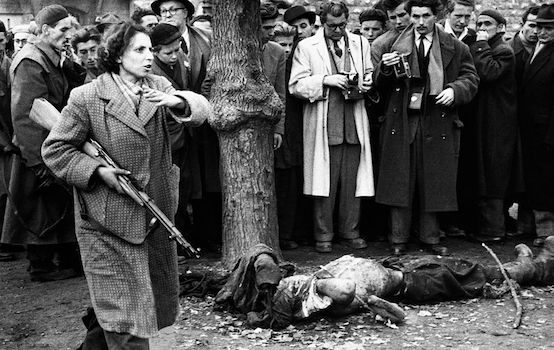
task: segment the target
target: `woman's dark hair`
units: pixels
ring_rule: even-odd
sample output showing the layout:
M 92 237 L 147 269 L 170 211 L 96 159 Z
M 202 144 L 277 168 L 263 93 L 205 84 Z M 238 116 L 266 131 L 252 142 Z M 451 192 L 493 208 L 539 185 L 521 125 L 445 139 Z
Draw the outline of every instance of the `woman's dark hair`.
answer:
M 113 25 L 104 36 L 104 44 L 99 53 L 101 66 L 108 72 L 119 73 L 119 64 L 117 61 L 129 45 L 133 37 L 138 33 L 143 33 L 148 36 L 146 29 L 139 25 L 129 21 Z

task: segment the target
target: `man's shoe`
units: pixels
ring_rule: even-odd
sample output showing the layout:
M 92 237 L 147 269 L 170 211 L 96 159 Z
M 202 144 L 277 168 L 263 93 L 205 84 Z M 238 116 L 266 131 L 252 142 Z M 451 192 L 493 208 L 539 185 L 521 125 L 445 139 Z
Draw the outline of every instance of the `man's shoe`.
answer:
M 392 251 L 393 255 L 398 256 L 400 256 L 406 254 L 407 249 L 406 244 L 393 244 L 391 248 L 392 248 Z
M 466 235 L 465 231 L 462 229 L 458 227 L 454 226 L 450 226 L 446 228 L 445 233 L 446 231 L 446 236 L 451 237 L 465 237 Z
M 479 243 L 500 243 L 504 242 L 505 238 L 504 237 L 496 236 L 492 236 L 477 234 L 470 236 L 471 240 L 476 242 Z
M 332 252 L 332 243 L 330 242 L 316 242 L 315 245 L 315 251 L 321 253 L 328 253 Z
M 44 282 L 53 281 L 57 281 L 72 278 L 79 276 L 79 273 L 73 269 L 70 268 L 66 269 L 52 271 L 31 273 L 31 281 Z
M 543 246 L 545 242 L 545 237 L 536 237 L 538 238 L 534 239 L 533 244 L 534 247 L 543 247 Z
M 341 242 L 344 245 L 352 249 L 363 249 L 367 248 L 367 243 L 364 239 L 360 238 L 357 238 L 353 239 L 342 239 Z
M 446 256 L 449 255 L 448 248 L 445 247 L 438 244 L 426 244 L 425 246 L 425 250 L 434 255 Z
M 291 240 L 280 240 L 280 248 L 283 250 L 293 250 L 298 248 L 299 246 L 295 241 Z

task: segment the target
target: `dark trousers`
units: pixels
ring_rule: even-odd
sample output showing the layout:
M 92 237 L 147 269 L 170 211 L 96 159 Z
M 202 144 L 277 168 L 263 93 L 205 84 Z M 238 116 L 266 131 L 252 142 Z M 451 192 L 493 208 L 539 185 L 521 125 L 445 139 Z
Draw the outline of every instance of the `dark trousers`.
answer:
M 341 238 L 348 239 L 354 239 L 359 237 L 360 199 L 355 196 L 356 186 L 357 172 L 359 165 L 361 148 L 360 145 L 340 144 L 342 145 L 329 146 L 330 168 L 330 191 L 328 197 L 314 197 L 314 237 L 316 241 L 324 242 L 328 242 L 332 240 L 335 232 L 334 227 L 333 216 L 335 208 L 335 204 L 338 196 L 337 225 L 338 234 Z
M 219 192 L 207 192 L 202 199 L 192 199 L 193 213 L 193 242 L 201 247 L 212 249 L 221 244 L 222 240 L 222 194 Z
M 277 203 L 277 207 L 279 230 L 279 240 L 295 240 L 295 232 L 300 225 L 301 221 L 305 214 L 301 205 L 302 190 L 302 172 L 300 167 L 296 166 L 284 169 L 275 168 L 275 182 Z
M 479 231 L 481 235 L 497 237 L 504 237 L 506 229 L 505 228 L 504 203 L 503 199 L 481 198 L 478 202 L 480 221 L 480 226 Z
M 87 328 L 87 333 L 84 341 L 78 349 L 79 350 L 149 350 L 149 340 L 145 338 L 140 338 L 127 333 L 123 333 L 109 332 L 102 329 L 92 308 L 88 308 L 87 313 L 83 318 L 83 322 Z
M 413 141 L 410 145 L 409 194 L 409 207 L 391 207 L 391 232 L 389 240 L 392 244 L 403 244 L 408 242 L 410 234 L 410 230 L 413 222 L 419 222 L 419 238 L 422 243 L 429 244 L 438 244 L 440 240 L 440 231 L 437 217 L 437 213 L 425 211 L 425 206 L 423 201 L 424 195 L 421 190 L 423 187 L 423 163 L 422 146 L 423 142 L 420 128 L 418 127 Z M 417 220 L 413 220 L 413 212 L 417 215 Z
M 64 244 L 27 245 L 27 258 L 30 264 L 29 272 L 34 273 L 50 272 L 56 270 L 57 268 L 62 269 L 72 268 L 77 271 L 81 271 L 82 267 L 77 243 L 66 243 Z M 55 263 L 56 253 L 57 255 L 57 266 Z

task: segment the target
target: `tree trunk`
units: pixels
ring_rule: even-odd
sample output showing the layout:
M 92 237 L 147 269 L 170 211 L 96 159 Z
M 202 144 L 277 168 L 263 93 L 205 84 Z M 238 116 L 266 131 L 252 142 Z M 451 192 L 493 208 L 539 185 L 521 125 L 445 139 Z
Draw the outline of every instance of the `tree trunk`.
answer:
M 216 117 L 208 122 L 217 132 L 220 144 L 221 162 L 220 167 L 223 197 L 223 263 L 229 267 L 250 247 L 258 243 L 268 244 L 280 256 L 278 240 L 277 219 L 274 177 L 273 129 L 283 110 L 282 104 L 274 89 L 262 71 L 261 46 L 259 35 L 261 24 L 259 9 L 260 5 L 259 1 L 245 0 L 215 0 L 214 6 L 212 53 L 207 73 L 213 82 L 211 97 Z

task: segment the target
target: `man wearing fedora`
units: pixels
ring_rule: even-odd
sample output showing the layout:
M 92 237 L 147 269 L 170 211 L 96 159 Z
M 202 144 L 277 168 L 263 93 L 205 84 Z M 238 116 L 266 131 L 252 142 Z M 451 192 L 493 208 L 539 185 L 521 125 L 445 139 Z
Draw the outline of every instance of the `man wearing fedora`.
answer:
M 303 6 L 297 5 L 299 6 L 293 6 L 286 11 L 283 18 L 286 23 L 296 28 L 298 41 L 312 36 L 315 32 L 314 24 L 316 19 L 316 15 L 314 11 L 309 11 Z
M 206 123 L 195 129 L 193 133 L 193 141 L 194 155 L 198 160 L 200 167 L 199 171 L 201 175 L 194 184 L 193 192 L 199 193 L 199 198 L 193 198 L 194 229 L 199 240 L 197 243 L 204 248 L 217 250 L 221 237 L 221 188 L 219 174 L 219 146 L 216 132 Z M 207 65 L 211 52 L 210 42 L 212 34 L 189 24 L 195 11 L 194 5 L 188 0 L 156 0 L 151 5 L 152 10 L 161 17 L 161 21 L 172 25 L 178 28 L 182 36 L 181 47 L 189 67 L 190 77 L 189 89 L 208 97 L 210 93 L 210 85 L 206 79 Z
M 525 64 L 520 88 L 519 101 L 519 116 L 521 123 L 521 133 L 524 163 L 524 174 L 526 182 L 526 192 L 532 208 L 534 212 L 537 237 L 534 242 L 535 247 L 543 245 L 545 238 L 554 234 L 554 100 L 551 95 L 554 90 L 554 4 L 544 4 L 539 9 L 535 20 L 537 27 L 538 42 L 529 59 Z

